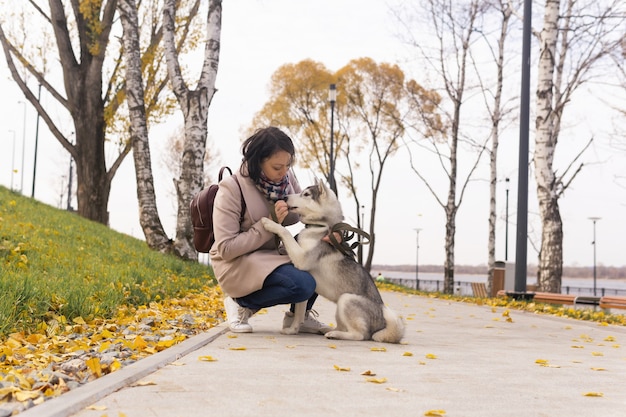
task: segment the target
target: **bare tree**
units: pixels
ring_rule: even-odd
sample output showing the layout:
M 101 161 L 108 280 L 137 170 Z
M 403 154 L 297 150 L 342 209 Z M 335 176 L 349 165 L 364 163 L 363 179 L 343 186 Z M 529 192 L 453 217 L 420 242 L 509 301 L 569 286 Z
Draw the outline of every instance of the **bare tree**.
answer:
M 555 152 L 560 134 L 564 111 L 576 90 L 594 75 L 594 71 L 613 50 L 620 47 L 624 36 L 623 29 L 626 16 L 623 1 L 607 1 L 545 0 L 543 27 L 538 36 L 540 45 L 538 67 L 536 100 L 536 134 L 534 155 L 535 175 L 542 227 L 541 248 L 539 254 L 538 283 L 542 291 L 560 292 L 563 266 L 563 223 L 560 215 L 559 202 L 560 198 L 582 168 L 583 164 L 577 162 L 589 143 L 578 154 L 565 170 L 558 174 L 554 166 Z
M 474 0 L 469 3 L 455 4 L 446 0 L 429 0 L 423 2 L 438 45 L 433 53 L 424 48 L 422 42 L 414 38 L 410 43 L 417 48 L 429 67 L 436 72 L 444 86 L 444 93 L 452 109 L 448 110 L 436 102 L 445 121 L 439 126 L 424 122 L 422 114 L 416 110 L 414 117 L 413 131 L 421 134 L 427 128 L 430 139 L 425 145 L 421 140 L 413 141 L 418 147 L 433 154 L 444 170 L 448 183 L 447 195 L 441 198 L 428 179 L 427 174 L 414 163 L 414 156 L 411 154 L 411 167 L 420 180 L 425 184 L 440 206 L 445 210 L 446 218 L 444 276 L 444 293 L 453 293 L 454 282 L 456 217 L 469 182 L 477 167 L 485 148 L 483 141 L 472 141 L 468 136 L 464 136 L 461 129 L 462 113 L 466 93 L 470 88 L 467 84 L 470 48 L 477 33 L 477 20 L 483 12 L 484 3 Z M 459 147 L 464 143 L 476 150 L 476 155 L 460 187 L 458 178 L 459 162 Z M 423 104 L 414 99 L 414 108 L 419 109 Z M 405 23 L 408 33 L 412 31 L 411 26 Z
M 498 179 L 497 166 L 498 151 L 503 119 L 509 111 L 505 106 L 504 99 L 505 47 L 514 6 L 508 0 L 491 0 L 488 12 L 492 11 L 499 17 L 495 23 L 497 34 L 497 42 L 493 46 L 491 33 L 483 29 L 481 33 L 495 65 L 495 84 L 481 75 L 484 67 L 482 62 L 476 62 L 472 53 L 471 55 L 477 77 L 480 83 L 483 96 L 491 125 L 491 146 L 489 150 L 490 166 L 489 191 L 488 244 L 488 294 L 492 292 L 495 265 L 496 239 L 496 222 L 497 218 L 496 207 L 496 187 Z
M 193 196 L 203 188 L 203 164 L 206 146 L 208 113 L 211 101 L 216 91 L 215 86 L 219 60 L 221 30 L 222 0 L 209 0 L 206 26 L 206 38 L 204 58 L 201 73 L 195 90 L 190 89 L 185 82 L 180 64 L 175 41 L 175 23 L 177 8 L 177 0 L 166 0 L 163 13 L 164 37 L 168 71 L 173 90 L 183 114 L 185 130 L 185 137 L 180 176 L 175 182 L 178 204 L 176 235 L 174 250 L 179 256 L 189 259 L 197 259 L 197 253 L 193 245 L 193 230 L 190 219 L 189 204 Z

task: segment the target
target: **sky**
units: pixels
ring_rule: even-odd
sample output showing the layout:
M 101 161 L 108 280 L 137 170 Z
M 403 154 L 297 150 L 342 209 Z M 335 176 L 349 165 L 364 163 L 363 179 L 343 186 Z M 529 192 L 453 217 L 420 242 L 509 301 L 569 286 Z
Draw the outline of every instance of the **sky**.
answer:
M 223 3 L 222 42 L 215 96 L 209 111 L 209 142 L 219 151 L 222 164 L 237 167 L 240 160 L 240 145 L 254 115 L 267 100 L 270 77 L 279 66 L 311 58 L 335 72 L 354 58 L 370 57 L 379 62 L 398 63 L 407 73 L 415 70 L 410 61 L 415 52 L 402 43 L 396 32 L 398 25 L 386 2 L 375 0 L 240 0 Z M 594 253 L 592 216 L 601 218 L 596 223 L 596 257 L 598 265 L 626 266 L 626 223 L 623 219 L 626 203 L 626 191 L 623 178 L 626 174 L 626 154 L 609 146 L 615 115 L 585 86 L 571 107 L 557 151 L 557 159 L 561 172 L 592 135 L 595 141 L 582 158 L 586 165 L 559 202 L 564 225 L 564 264 L 570 266 L 592 266 Z M 444 264 L 445 215 L 442 208 L 412 171 L 406 153 L 398 153 L 384 171 L 377 210 L 374 264 L 434 264 Z M 30 197 L 32 185 L 36 116 L 10 78 L 3 58 L 0 62 L 0 86 L 3 92 L 0 110 L 2 149 L 0 157 L 0 184 L 19 190 Z M 488 159 L 483 159 L 482 165 L 468 187 L 457 218 L 455 264 L 478 265 L 487 264 L 488 211 Z M 501 139 L 498 168 L 496 260 L 515 261 L 519 129 L 515 121 Z M 40 121 L 35 198 L 54 206 L 66 208 L 69 156 L 51 135 L 44 123 Z M 171 176 L 161 162 L 166 138 L 182 125 L 181 117 L 177 113 L 165 124 L 152 127 L 150 132 L 159 212 L 167 233 L 174 237 L 176 209 Z M 128 156 L 113 181 L 109 205 L 111 228 L 143 239 L 138 219 L 133 162 Z M 532 170 L 529 179 L 529 225 L 528 264 L 536 264 L 540 229 Z M 419 161 L 442 197 L 447 186 L 440 180 L 441 170 L 433 160 L 424 159 Z M 350 201 L 340 187 L 339 191 L 348 223 L 356 225 Z M 298 180 L 304 185 L 312 183 L 315 173 L 297 169 Z M 505 178 L 509 178 L 509 219 L 505 217 L 506 194 Z M 366 202 L 365 223 L 369 222 L 369 206 Z M 510 81 L 516 89 L 519 81 L 514 79 Z M 53 102 L 44 94 L 41 101 Z M 199 68 L 200 62 L 188 64 Z M 510 238 L 505 244 L 506 229 Z

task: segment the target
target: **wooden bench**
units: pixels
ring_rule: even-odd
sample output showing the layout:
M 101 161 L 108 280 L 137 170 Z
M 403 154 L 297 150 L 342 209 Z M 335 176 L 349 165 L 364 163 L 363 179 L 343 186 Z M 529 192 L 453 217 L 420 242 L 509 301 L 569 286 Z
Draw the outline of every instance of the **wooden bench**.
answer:
M 600 298 L 600 308 L 605 309 L 626 309 L 626 297 L 622 296 L 604 296 Z
M 562 304 L 575 305 L 577 297 L 576 295 L 555 293 L 540 292 L 536 292 L 532 301 L 537 302 L 551 304 Z
M 472 290 L 475 297 L 482 298 L 488 298 L 487 289 L 485 284 L 481 282 L 472 282 L 471 285 Z

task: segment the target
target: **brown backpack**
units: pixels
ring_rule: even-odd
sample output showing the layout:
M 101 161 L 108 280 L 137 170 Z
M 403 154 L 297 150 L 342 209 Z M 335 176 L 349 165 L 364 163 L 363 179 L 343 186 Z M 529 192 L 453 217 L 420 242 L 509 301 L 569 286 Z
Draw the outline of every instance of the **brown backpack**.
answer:
M 215 240 L 213 228 L 213 207 L 216 194 L 220 187 L 216 184 L 212 184 L 198 193 L 191 199 L 190 208 L 191 219 L 194 230 L 193 240 L 195 249 L 199 252 L 204 253 L 208 253 Z M 235 181 L 239 188 L 241 195 L 241 204 L 242 208 L 240 218 L 240 225 L 243 219 L 246 208 L 245 200 L 238 179 L 234 176 Z M 231 169 L 225 166 L 220 169 L 218 179 L 218 183 L 222 180 L 223 173 L 226 169 L 232 175 Z

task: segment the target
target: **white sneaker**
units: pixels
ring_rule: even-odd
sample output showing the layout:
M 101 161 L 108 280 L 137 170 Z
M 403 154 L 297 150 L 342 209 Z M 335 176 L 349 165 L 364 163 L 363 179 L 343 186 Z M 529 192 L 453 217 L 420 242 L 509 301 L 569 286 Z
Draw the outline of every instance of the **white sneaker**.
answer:
M 305 314 L 305 318 L 303 323 L 300 327 L 299 332 L 304 333 L 321 334 L 325 334 L 334 329 L 318 321 L 317 318 L 320 315 L 314 310 L 308 310 Z M 283 329 L 290 327 L 293 321 L 294 313 L 290 311 L 285 313 L 283 321 Z
M 241 306 L 230 297 L 224 297 L 224 307 L 226 312 L 230 330 L 235 333 L 249 333 L 253 332 L 252 326 L 248 324 L 248 320 L 255 312 L 252 310 Z

